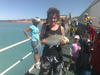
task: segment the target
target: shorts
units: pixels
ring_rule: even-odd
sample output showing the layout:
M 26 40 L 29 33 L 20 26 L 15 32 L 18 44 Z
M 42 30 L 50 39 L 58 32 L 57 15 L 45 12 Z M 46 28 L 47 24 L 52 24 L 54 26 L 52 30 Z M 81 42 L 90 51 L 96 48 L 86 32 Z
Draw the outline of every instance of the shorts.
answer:
M 31 41 L 31 45 L 33 49 L 33 50 L 34 53 L 38 53 L 39 49 L 40 49 L 40 45 L 38 41 Z

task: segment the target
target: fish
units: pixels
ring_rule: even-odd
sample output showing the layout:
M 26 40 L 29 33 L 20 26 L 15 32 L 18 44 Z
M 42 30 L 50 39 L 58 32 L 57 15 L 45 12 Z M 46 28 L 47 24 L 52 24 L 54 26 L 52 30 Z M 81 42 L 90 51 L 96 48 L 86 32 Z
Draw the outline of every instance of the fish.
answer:
M 61 39 L 62 40 L 66 43 L 69 43 L 69 41 L 68 37 L 62 35 L 54 34 L 56 35 L 51 35 L 46 38 L 47 41 L 47 45 L 51 46 L 50 47 L 50 48 L 54 46 L 59 46 L 60 44 Z

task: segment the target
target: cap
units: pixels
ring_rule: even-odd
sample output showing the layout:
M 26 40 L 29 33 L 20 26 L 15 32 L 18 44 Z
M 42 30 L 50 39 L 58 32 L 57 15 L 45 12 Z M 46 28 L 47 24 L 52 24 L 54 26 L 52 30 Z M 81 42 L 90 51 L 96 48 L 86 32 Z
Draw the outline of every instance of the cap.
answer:
M 76 39 L 80 39 L 80 36 L 79 35 L 75 35 L 74 38 Z
M 34 18 L 36 21 L 40 22 L 40 18 L 38 17 Z
M 88 16 L 88 13 L 83 14 L 86 15 Z
M 40 23 L 40 19 L 41 18 L 37 17 L 33 19 L 32 20 L 33 25 L 38 25 Z

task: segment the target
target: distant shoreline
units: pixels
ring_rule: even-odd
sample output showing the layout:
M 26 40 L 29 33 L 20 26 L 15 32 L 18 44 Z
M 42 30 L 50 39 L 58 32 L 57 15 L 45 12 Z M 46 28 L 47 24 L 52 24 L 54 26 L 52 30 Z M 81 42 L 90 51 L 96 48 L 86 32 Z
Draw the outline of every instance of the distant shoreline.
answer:
M 32 20 L 30 19 L 23 19 L 19 20 L 0 20 L 0 22 L 17 22 L 28 23 L 32 23 Z
M 22 19 L 18 20 L 0 20 L 0 22 L 10 22 L 23 23 L 31 23 L 32 25 L 32 19 Z M 41 26 L 44 22 L 45 24 L 45 19 L 41 19 L 40 24 Z

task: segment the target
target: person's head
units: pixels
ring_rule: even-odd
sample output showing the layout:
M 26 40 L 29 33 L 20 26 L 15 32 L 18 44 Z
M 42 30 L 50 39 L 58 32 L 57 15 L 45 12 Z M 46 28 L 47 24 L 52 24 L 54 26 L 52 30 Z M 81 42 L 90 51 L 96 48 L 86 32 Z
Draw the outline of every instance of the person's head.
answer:
M 41 18 L 37 17 L 33 19 L 32 20 L 33 25 L 37 26 L 40 22 L 40 19 Z
M 63 19 L 61 19 L 61 23 L 65 23 L 65 20 Z
M 88 15 L 88 13 L 85 13 L 84 16 L 87 17 Z
M 57 8 L 49 8 L 47 12 L 47 23 L 50 24 L 55 23 L 59 20 L 60 12 Z
M 75 35 L 74 37 L 74 41 L 77 42 L 80 40 L 80 36 L 79 35 Z

